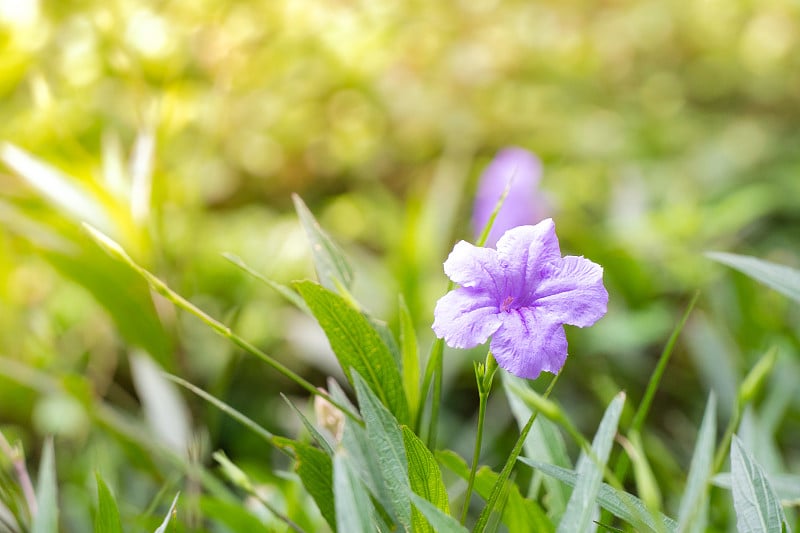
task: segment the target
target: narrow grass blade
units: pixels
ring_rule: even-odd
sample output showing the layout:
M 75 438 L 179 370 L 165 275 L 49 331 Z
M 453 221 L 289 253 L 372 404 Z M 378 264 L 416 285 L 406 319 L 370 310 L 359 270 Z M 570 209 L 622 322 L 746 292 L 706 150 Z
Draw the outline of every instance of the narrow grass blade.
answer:
M 341 250 L 321 227 L 309 209 L 298 195 L 294 194 L 292 196 L 297 214 L 310 242 L 313 260 L 321 285 L 332 291 L 337 291 L 341 285 L 348 290 L 352 286 L 353 272 Z
M 382 473 L 392 502 L 392 506 L 397 517 L 403 526 L 411 527 L 411 508 L 407 489 L 410 485 L 408 470 L 408 466 L 402 433 L 397 421 L 381 403 L 366 383 L 357 372 L 353 371 L 354 383 L 362 416 L 364 420 L 368 439 L 374 452 L 377 456 Z
M 753 257 L 720 252 L 707 252 L 706 256 L 718 262 L 735 269 L 800 303 L 800 271 L 786 266 L 770 262 Z
M 177 493 L 174 498 L 170 507 L 163 521 L 160 526 L 156 529 L 154 533 L 166 533 L 168 527 L 171 520 L 176 514 L 176 508 L 178 500 L 180 493 Z
M 762 468 L 744 447 L 742 441 L 734 434 L 731 445 L 731 474 L 734 508 L 737 518 L 737 528 L 740 533 L 779 533 L 790 530 L 778 497 Z
M 593 441 L 591 449 L 595 457 L 591 458 L 583 452 L 577 464 L 576 470 L 578 481 L 567 504 L 567 508 L 557 530 L 560 533 L 569 533 L 588 530 L 595 508 L 597 496 L 602 482 L 604 467 L 611 449 L 624 403 L 625 395 L 622 391 L 612 401 L 606 411 Z
M 293 409 L 300 419 L 306 429 L 315 441 L 329 456 L 333 456 L 334 452 L 333 447 L 336 443 L 328 441 L 328 438 L 320 432 L 294 403 L 290 401 L 288 397 L 281 392 L 281 396 L 288 405 Z
M 657 390 L 666 367 L 678 338 L 686 323 L 696 303 L 700 292 L 696 292 L 692 298 L 680 320 L 671 334 L 662 352 L 656 367 L 652 374 L 645 393 L 635 413 L 630 429 L 636 431 L 640 431 L 648 414 L 650 406 Z
M 716 399 L 712 392 L 709 397 L 697 439 L 685 489 L 679 505 L 678 518 L 678 531 L 682 533 L 704 532 L 706 526 L 708 509 L 708 489 L 710 478 L 713 472 L 713 465 L 716 429 Z
M 58 517 L 59 511 L 57 497 L 56 467 L 55 463 L 53 443 L 52 439 L 48 439 L 44 445 L 38 476 L 38 480 L 36 492 L 37 512 L 32 521 L 31 533 L 55 533 L 59 532 L 58 523 Z
M 97 484 L 98 496 L 98 503 L 97 512 L 94 523 L 94 529 L 95 533 L 123 533 L 117 503 L 110 490 L 103 480 L 99 473 L 95 474 Z
M 221 255 L 231 263 L 268 286 L 282 296 L 289 302 L 310 315 L 311 313 L 304 301 L 297 293 L 293 291 L 287 286 L 270 279 L 264 276 L 248 265 L 238 255 L 226 252 Z
M 597 503 L 604 509 L 621 519 L 632 524 L 638 529 L 646 529 L 653 532 L 659 532 L 665 529 L 669 533 L 674 533 L 677 529 L 677 522 L 661 513 L 660 518 L 662 524 L 657 524 L 644 502 L 632 495 L 614 488 L 606 483 L 602 483 L 597 494 Z M 578 481 L 578 474 L 574 471 L 566 469 L 553 465 L 521 457 L 520 461 L 570 486 L 575 486 Z
M 170 374 L 164 374 L 166 378 L 185 388 L 207 402 L 216 407 L 221 411 L 246 427 L 270 444 L 275 446 L 274 435 L 251 419 L 226 403 L 200 388 L 181 378 Z

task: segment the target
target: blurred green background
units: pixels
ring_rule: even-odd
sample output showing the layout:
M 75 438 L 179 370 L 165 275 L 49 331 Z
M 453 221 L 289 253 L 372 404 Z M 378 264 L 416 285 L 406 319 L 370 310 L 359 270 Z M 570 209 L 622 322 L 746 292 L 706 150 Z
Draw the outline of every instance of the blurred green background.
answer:
M 760 420 L 788 463 L 800 463 L 800 399 L 797 394 L 800 313 L 785 298 L 712 263 L 701 254 L 708 250 L 736 251 L 798 267 L 800 258 L 800 5 L 792 1 L 498 1 L 409 2 L 330 0 L 136 2 L 132 0 L 36 1 L 0 0 L 0 140 L 21 148 L 35 160 L 5 143 L 0 185 L 0 429 L 21 441 L 34 457 L 44 435 L 55 433 L 68 499 L 83 500 L 94 468 L 121 485 L 122 499 L 141 510 L 172 474 L 140 453 L 109 419 L 121 415 L 160 434 L 142 399 L 146 370 L 133 370 L 128 357 L 142 347 L 170 371 L 200 385 L 280 434 L 296 435 L 299 424 L 278 393 L 304 395 L 262 365 L 238 352 L 199 322 L 150 297 L 141 281 L 108 258 L 80 229 L 79 220 L 91 220 L 180 293 L 318 385 L 337 373 L 322 333 L 307 317 L 220 256 L 229 251 L 279 283 L 313 276 L 307 243 L 292 208 L 290 193 L 297 192 L 352 259 L 357 272 L 355 294 L 369 310 L 395 324 L 398 292 L 403 294 L 419 327 L 422 352 L 428 353 L 433 305 L 447 285 L 440 266 L 456 239 L 473 237 L 468 221 L 476 178 L 498 149 L 513 144 L 537 152 L 546 166 L 541 188 L 551 201 L 563 249 L 603 264 L 611 297 L 609 314 L 591 330 L 569 329 L 570 356 L 556 396 L 579 421 L 592 429 L 605 404 L 620 387 L 638 402 L 662 346 L 696 288 L 702 293 L 658 396 L 649 429 L 657 477 L 670 486 L 686 465 L 707 391 L 717 391 L 723 415 L 730 412 L 738 380 L 767 348 L 777 344 L 783 354 Z M 276 460 L 251 435 L 194 398 L 184 395 L 193 415 L 185 428 L 199 461 L 218 448 L 264 472 Z M 476 398 L 470 360 L 484 355 L 448 351 L 442 446 L 469 452 Z M 487 463 L 503 457 L 512 421 L 501 394 L 494 395 Z M 34 185 L 38 160 L 64 172 L 65 191 Z

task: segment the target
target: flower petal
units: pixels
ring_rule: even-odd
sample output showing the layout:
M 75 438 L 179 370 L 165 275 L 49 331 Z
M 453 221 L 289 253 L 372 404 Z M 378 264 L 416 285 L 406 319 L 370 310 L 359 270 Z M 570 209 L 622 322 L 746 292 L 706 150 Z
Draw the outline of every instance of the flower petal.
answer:
M 472 224 L 477 237 L 482 231 L 508 185 L 509 192 L 495 219 L 486 244 L 492 248 L 502 234 L 513 227 L 534 223 L 541 219 L 546 210 L 545 203 L 537 193 L 537 187 L 540 180 L 542 165 L 538 158 L 527 150 L 516 147 L 510 147 L 499 152 L 481 176 L 474 205 Z
M 555 263 L 546 266 L 542 272 L 542 277 L 535 291 L 533 305 L 551 320 L 581 327 L 591 326 L 607 312 L 608 294 L 603 284 L 603 270 L 601 266 L 583 257 L 567 256 Z
M 483 343 L 500 327 L 501 321 L 498 315 L 498 308 L 493 298 L 487 293 L 481 290 L 462 287 L 454 290 L 439 299 L 434 310 L 435 319 L 432 328 L 439 338 L 443 337 L 448 345 L 455 348 L 471 348 Z
M 546 264 L 561 260 L 560 247 L 552 219 L 546 219 L 533 226 L 521 226 L 507 231 L 497 243 L 498 261 L 500 267 L 509 270 L 506 275 L 509 283 L 513 284 L 512 293 L 519 298 L 518 305 L 526 305 L 540 279 L 540 273 Z
M 503 321 L 501 326 L 493 335 L 490 347 L 498 365 L 516 376 L 533 380 L 543 371 L 558 373 L 564 365 L 567 355 L 567 342 L 564 330 L 561 324 L 548 320 L 547 316 L 532 308 L 524 308 L 505 313 L 502 317 Z
M 452 281 L 464 287 L 479 288 L 490 290 L 496 293 L 498 289 L 498 282 L 502 287 L 503 283 L 498 277 L 501 273 L 498 267 L 497 252 L 493 249 L 478 247 L 464 241 L 460 241 L 454 247 L 444 264 L 444 271 Z

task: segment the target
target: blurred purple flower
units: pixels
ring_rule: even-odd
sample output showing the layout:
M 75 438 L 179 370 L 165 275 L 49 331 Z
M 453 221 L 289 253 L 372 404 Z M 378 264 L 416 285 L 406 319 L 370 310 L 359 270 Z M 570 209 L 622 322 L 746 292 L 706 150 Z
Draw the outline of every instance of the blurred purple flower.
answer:
M 494 210 L 508 183 L 511 182 L 509 193 L 498 213 L 485 245 L 494 247 L 498 239 L 508 230 L 514 227 L 539 222 L 547 213 L 547 203 L 537 192 L 542 170 L 541 162 L 534 154 L 522 148 L 510 147 L 500 151 L 481 176 L 476 195 L 472 222 L 476 237 L 480 235 Z
M 567 343 L 563 324 L 585 327 L 593 324 L 607 312 L 608 294 L 603 284 L 603 268 L 580 256 L 562 256 L 552 219 L 546 219 L 535 225 L 520 226 L 507 231 L 497 243 L 497 249 L 477 247 L 464 241 L 457 243 L 444 264 L 445 274 L 460 287 L 443 296 L 436 305 L 433 331 L 453 348 L 471 348 L 483 343 L 491 336 L 490 348 L 500 367 L 519 377 L 534 379 L 543 371 L 558 373 L 563 366 L 567 356 Z

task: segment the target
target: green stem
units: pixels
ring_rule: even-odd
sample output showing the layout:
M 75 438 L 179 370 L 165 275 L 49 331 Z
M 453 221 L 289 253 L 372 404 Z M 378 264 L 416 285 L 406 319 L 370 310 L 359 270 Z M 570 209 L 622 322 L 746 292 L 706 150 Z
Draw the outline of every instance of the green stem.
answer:
M 475 478 L 481 450 L 484 427 L 486 407 L 489 394 L 491 390 L 493 377 L 497 369 L 497 364 L 490 350 L 487 354 L 485 365 L 476 364 L 475 370 L 479 396 L 479 402 L 478 425 L 471 468 L 461 516 L 461 524 L 465 523 L 474 486 Z
M 477 523 L 473 529 L 473 533 L 479 533 L 483 532 L 504 488 L 505 484 L 509 478 L 512 470 L 521 451 L 533 423 L 538 415 L 538 411 L 533 411 L 526 424 L 523 428 L 515 445 L 493 487 L 486 505 L 478 519 Z M 547 400 L 556 383 L 560 374 L 555 374 L 543 396 Z

